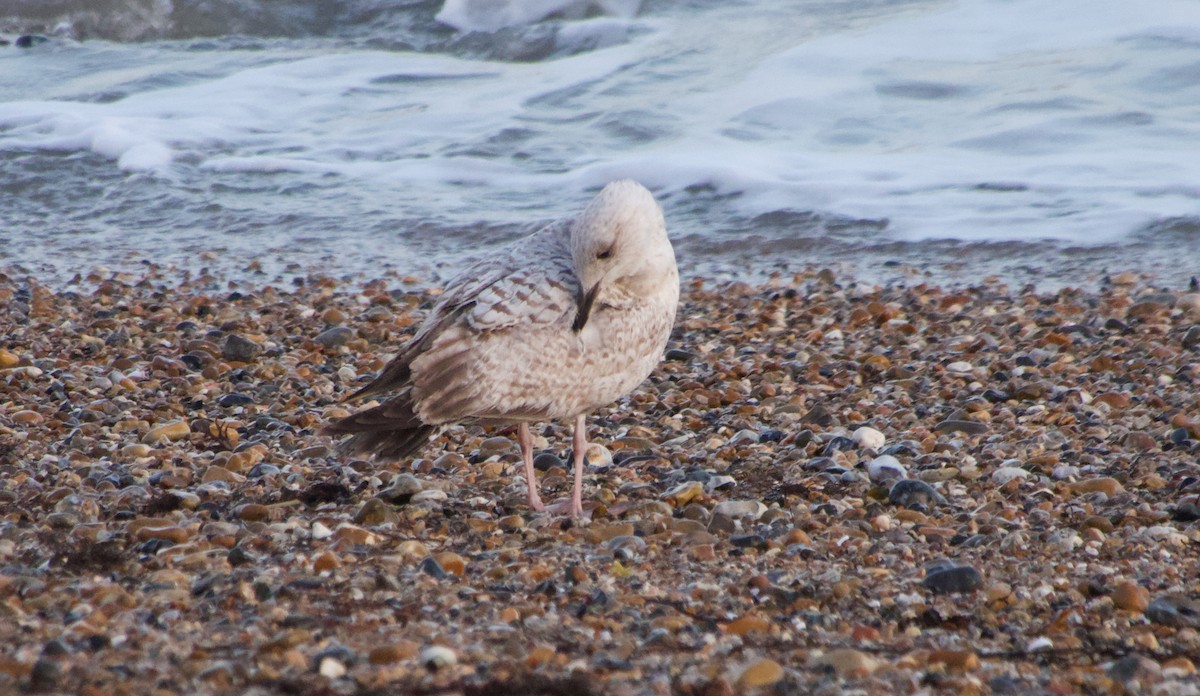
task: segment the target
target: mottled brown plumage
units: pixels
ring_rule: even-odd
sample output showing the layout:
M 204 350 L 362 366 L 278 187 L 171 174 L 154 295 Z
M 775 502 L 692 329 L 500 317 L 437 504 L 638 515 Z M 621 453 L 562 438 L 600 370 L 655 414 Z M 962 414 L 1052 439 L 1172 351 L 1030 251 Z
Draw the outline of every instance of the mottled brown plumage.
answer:
M 329 434 L 350 436 L 345 445 L 352 451 L 391 458 L 412 455 L 445 425 L 460 422 L 517 423 L 532 507 L 542 509 L 533 474 L 528 422 L 575 418 L 576 483 L 571 514 L 581 514 L 580 484 L 585 451 L 584 414 L 617 399 L 641 383 L 659 361 L 674 320 L 680 286 L 674 257 L 659 207 L 645 187 L 628 180 L 607 185 L 578 217 L 555 223 L 474 264 L 451 281 L 423 325 L 378 376 L 352 397 L 383 397 L 380 403 L 327 426 Z

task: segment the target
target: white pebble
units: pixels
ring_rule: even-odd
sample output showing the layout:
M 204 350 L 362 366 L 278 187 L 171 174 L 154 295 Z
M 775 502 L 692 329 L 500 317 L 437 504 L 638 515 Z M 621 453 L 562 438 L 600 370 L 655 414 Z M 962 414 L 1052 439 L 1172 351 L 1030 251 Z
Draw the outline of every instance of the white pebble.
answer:
M 994 471 L 991 476 L 993 482 L 999 485 L 1004 485 L 1015 479 L 1023 479 L 1030 476 L 1030 472 L 1022 468 L 1013 466 L 1005 466 Z
M 1034 652 L 1053 648 L 1054 645 L 1052 640 L 1043 636 L 1032 641 L 1027 645 L 1026 652 Z
M 318 521 L 319 522 L 314 522 L 311 528 L 311 535 L 314 540 L 323 540 L 329 538 L 333 534 L 332 530 L 322 523 Z
M 749 517 L 756 520 L 761 517 L 767 510 L 766 506 L 758 500 L 731 500 L 720 502 L 712 508 L 712 516 L 723 516 L 730 519 Z
M 974 369 L 970 362 L 963 361 L 956 361 L 947 365 L 946 367 L 948 371 L 956 373 L 970 373 Z
M 457 657 L 454 651 L 443 646 L 432 646 L 423 650 L 420 655 L 420 662 L 428 669 L 437 670 L 457 664 Z
M 346 666 L 340 661 L 331 657 L 326 657 L 321 660 L 319 667 L 319 673 L 323 676 L 330 679 L 336 679 L 344 676 L 347 672 Z
M 906 468 L 894 457 L 890 455 L 881 455 L 868 462 L 867 466 L 868 476 L 872 483 L 878 484 L 907 478 Z
M 430 501 L 439 502 L 447 500 L 448 496 L 446 492 L 438 489 L 430 489 L 422 490 L 416 493 L 411 497 L 410 502 L 415 503 L 426 501 Z
M 758 433 L 752 430 L 744 429 L 737 432 L 728 442 L 729 445 L 736 445 L 744 442 L 747 443 L 758 443 L 760 438 Z
M 861 448 L 877 450 L 883 446 L 886 440 L 885 435 L 880 431 L 874 428 L 867 426 L 856 429 L 852 434 L 852 438 Z

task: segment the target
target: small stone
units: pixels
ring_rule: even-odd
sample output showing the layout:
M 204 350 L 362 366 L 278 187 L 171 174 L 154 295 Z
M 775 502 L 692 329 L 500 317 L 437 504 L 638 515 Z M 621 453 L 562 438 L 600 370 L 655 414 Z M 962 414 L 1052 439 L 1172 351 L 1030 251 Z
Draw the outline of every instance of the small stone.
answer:
M 320 333 L 312 340 L 316 343 L 327 349 L 334 349 L 343 346 L 355 337 L 355 330 L 341 326 L 336 326 Z
M 1077 482 L 1069 485 L 1068 488 L 1077 495 L 1081 495 L 1099 492 L 1111 497 L 1125 490 L 1121 483 L 1115 479 L 1108 477 L 1103 477 Z
M 1114 605 L 1120 609 L 1140 614 L 1144 613 L 1149 605 L 1149 591 L 1143 587 L 1134 582 L 1126 580 L 1118 584 L 1112 593 L 1111 597 Z
M 371 664 L 390 664 L 417 657 L 420 653 L 419 645 L 411 641 L 400 641 L 395 643 L 379 646 L 370 651 L 368 659 Z
M 905 479 L 897 482 L 890 489 L 888 495 L 889 502 L 899 507 L 913 509 L 928 509 L 946 503 L 946 499 L 929 484 L 919 480 Z
M 311 535 L 314 540 L 322 540 L 327 539 L 333 535 L 333 530 L 321 522 L 317 521 L 312 524 L 311 529 Z
M 330 679 L 336 679 L 345 676 L 347 672 L 347 668 L 345 664 L 336 658 L 326 656 L 321 661 L 318 670 L 321 675 Z
M 420 662 L 429 670 L 435 672 L 453 666 L 457 663 L 457 656 L 455 652 L 449 648 L 442 646 L 430 646 L 422 651 L 420 655 Z
M 1185 334 L 1182 339 L 1181 344 L 1184 349 L 1193 351 L 1200 347 L 1200 326 L 1192 326 Z
M 516 448 L 516 442 L 506 437 L 498 436 L 485 439 L 479 444 L 479 452 L 481 456 L 485 457 L 497 454 L 508 452 Z
M 378 543 L 379 537 L 375 534 L 361 527 L 345 523 L 339 525 L 334 531 L 333 536 L 336 540 L 358 545 L 368 545 L 372 546 Z
M 229 334 L 222 345 L 221 352 L 223 359 L 232 362 L 240 362 L 247 363 L 251 361 L 262 351 L 262 347 L 253 341 L 237 334 Z
M 546 645 L 541 645 L 534 648 L 526 657 L 526 665 L 531 669 L 536 669 L 554 659 L 556 652 L 554 648 Z
M 324 551 L 314 559 L 314 571 L 318 573 L 325 571 L 329 571 L 337 569 L 341 564 L 336 555 L 328 551 Z
M 511 532 L 520 530 L 526 528 L 526 521 L 521 515 L 509 515 L 498 520 L 498 525 L 502 530 Z
M 1109 676 L 1114 680 L 1122 684 L 1128 684 L 1132 682 L 1138 682 L 1142 684 L 1159 681 L 1161 677 L 1161 669 L 1157 662 L 1149 658 L 1136 654 L 1129 654 L 1114 662 L 1108 671 Z M 1135 693 L 1142 689 L 1135 689 Z
M 982 578 L 979 572 L 971 566 L 959 565 L 955 565 L 947 567 L 941 567 L 928 573 L 921 584 L 936 594 L 955 594 L 972 592 L 982 587 Z
M 25 425 L 35 425 L 43 423 L 46 418 L 36 411 L 30 410 L 21 410 L 12 414 L 11 418 L 14 423 Z
M 712 516 L 721 516 L 733 520 L 746 518 L 757 520 L 767 511 L 767 507 L 758 500 L 731 500 L 718 503 L 712 510 Z
M 876 457 L 867 464 L 868 477 L 871 482 L 877 485 L 890 485 L 895 481 L 907 478 L 907 472 L 904 466 L 892 455 L 885 454 Z
M 1145 612 L 1146 618 L 1155 623 L 1175 627 L 1181 627 L 1200 628 L 1200 602 L 1182 595 L 1160 595 L 1150 602 Z
M 437 554 L 433 557 L 442 568 L 448 573 L 460 577 L 465 574 L 466 562 L 462 556 L 454 552 L 446 551 Z
M 186 420 L 176 420 L 161 424 L 149 430 L 142 438 L 142 443 L 153 445 L 165 441 L 177 441 L 187 438 L 190 434 L 190 428 Z
M 704 493 L 703 485 L 697 481 L 689 481 L 676 486 L 664 494 L 662 498 L 677 508 L 684 507 L 689 503 L 703 497 Z
M 963 420 L 947 420 L 939 423 L 933 428 L 938 433 L 949 434 L 959 432 L 969 435 L 981 435 L 988 432 L 988 425 L 977 421 Z
M 768 658 L 752 663 L 743 670 L 737 680 L 738 685 L 744 688 L 754 688 L 772 685 L 782 680 L 784 676 L 784 668 L 777 662 Z
M 443 567 L 432 557 L 427 557 L 418 565 L 418 570 L 436 579 L 441 580 L 450 576 Z
M 0 369 L 6 369 L 16 367 L 20 362 L 19 356 L 5 349 L 0 349 Z
M 233 512 L 234 516 L 238 519 L 246 521 L 261 521 L 267 519 L 270 514 L 269 508 L 265 505 L 257 503 L 247 503 L 236 507 Z
M 409 502 L 414 495 L 424 490 L 424 483 L 419 479 L 411 474 L 404 473 L 396 476 L 389 488 L 381 493 L 380 497 L 393 504 L 401 504 Z
M 987 588 L 986 595 L 987 601 L 992 602 L 1005 600 L 1013 594 L 1013 588 L 1009 583 L 999 582 L 991 585 Z
M 971 650 L 935 650 L 929 654 L 929 664 L 943 664 L 948 671 L 959 673 L 978 670 L 981 664 L 978 654 Z
M 886 438 L 882 432 L 874 428 L 867 426 L 856 429 L 852 434 L 852 439 L 860 448 L 874 450 L 879 450 L 886 443 Z
M 858 679 L 868 677 L 878 669 L 880 663 L 877 659 L 864 652 L 850 648 L 841 648 L 817 656 L 812 662 L 813 667 L 832 669 L 841 679 Z
M 376 497 L 365 502 L 356 514 L 353 519 L 356 524 L 368 526 L 374 526 L 397 520 L 397 516 L 394 510 L 382 499 Z
M 724 627 L 724 631 L 731 635 L 744 636 L 749 633 L 754 632 L 766 633 L 770 631 L 772 624 L 769 620 L 755 614 L 748 614 L 731 622 Z
M 1002 486 L 1014 480 L 1028 478 L 1032 473 L 1024 468 L 1013 466 L 1003 466 L 992 472 L 991 479 L 996 485 Z
M 1197 672 L 1195 665 L 1189 658 L 1183 656 L 1179 656 L 1166 661 L 1161 666 L 1165 677 L 1178 679 L 1185 678 L 1194 676 Z

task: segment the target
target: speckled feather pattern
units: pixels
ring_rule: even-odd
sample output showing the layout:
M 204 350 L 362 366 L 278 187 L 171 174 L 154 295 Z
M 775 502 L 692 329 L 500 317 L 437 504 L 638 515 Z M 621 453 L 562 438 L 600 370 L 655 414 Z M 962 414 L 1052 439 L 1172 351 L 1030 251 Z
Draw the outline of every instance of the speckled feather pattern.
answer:
M 419 447 L 440 425 L 469 421 L 508 423 L 570 418 L 614 401 L 643 382 L 660 360 L 674 321 L 679 291 L 678 275 L 664 230 L 659 232 L 670 262 L 628 287 L 620 283 L 607 283 L 580 331 L 571 329 L 584 292 L 573 250 L 587 242 L 591 221 L 575 218 L 554 223 L 471 266 L 450 281 L 425 322 L 380 375 L 357 395 L 388 395 L 380 405 L 330 425 L 331 434 L 357 434 L 348 444 L 352 449 L 399 457 Z M 647 192 L 649 200 L 661 229 L 661 214 Z

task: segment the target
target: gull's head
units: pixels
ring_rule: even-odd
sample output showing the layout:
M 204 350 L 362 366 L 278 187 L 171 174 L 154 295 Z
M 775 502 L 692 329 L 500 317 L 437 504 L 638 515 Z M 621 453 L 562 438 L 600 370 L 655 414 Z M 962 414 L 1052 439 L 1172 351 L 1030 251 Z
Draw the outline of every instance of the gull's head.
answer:
M 667 236 L 664 218 L 661 209 L 651 193 L 641 184 L 631 180 L 609 182 L 575 220 L 571 232 L 572 255 L 577 274 L 581 281 L 582 291 L 593 299 L 609 288 L 644 296 L 668 281 L 679 287 L 673 249 Z

